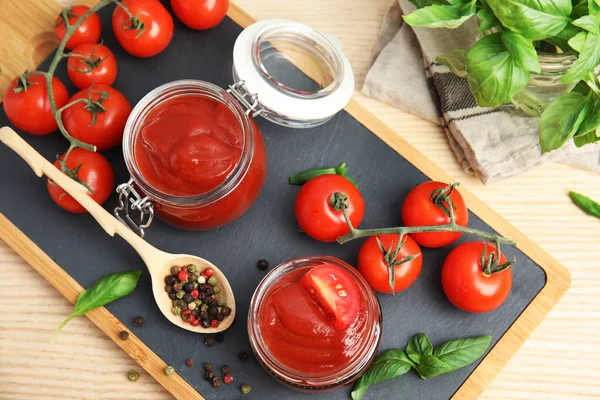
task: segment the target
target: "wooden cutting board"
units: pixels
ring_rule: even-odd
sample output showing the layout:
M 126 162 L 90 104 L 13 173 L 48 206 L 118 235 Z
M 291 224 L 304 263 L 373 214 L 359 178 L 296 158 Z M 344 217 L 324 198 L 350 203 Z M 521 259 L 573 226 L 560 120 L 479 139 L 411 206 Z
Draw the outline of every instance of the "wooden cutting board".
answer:
M 456 398 L 471 398 L 476 396 L 490 381 L 568 287 L 569 277 L 565 270 L 546 254 L 469 193 L 462 190 L 470 209 L 484 219 L 500 232 L 519 241 L 520 249 L 524 251 L 545 269 L 548 276 L 548 284 L 476 370 L 465 385 L 457 393 Z M 3 74 L 0 78 L 0 93 L 4 93 L 7 84 L 14 76 L 27 68 L 33 69 L 52 51 L 56 43 L 52 34 L 48 33 L 50 24 L 61 7 L 49 1 L 26 0 L 22 1 L 5 0 L 0 5 L 3 18 L 11 13 L 29 9 L 27 24 L 14 19 L 5 23 L 10 32 L 0 32 L 0 37 L 14 37 L 9 41 L 0 42 L 0 60 L 10 60 L 9 64 L 2 61 Z M 81 287 L 40 251 L 7 220 L 0 219 L 0 236 L 29 262 L 70 300 L 74 301 Z M 443 172 L 395 135 L 354 100 L 345 109 L 428 175 L 437 180 L 450 180 Z M 162 372 L 165 364 L 138 340 L 134 338 L 125 344 L 116 342 L 172 393 L 181 398 L 198 394 L 189 385 L 174 378 L 166 378 Z M 121 329 L 120 323 L 105 310 L 101 309 L 90 313 L 89 317 L 114 340 L 115 333 Z M 229 15 L 241 25 L 248 24 L 252 19 L 233 6 Z M 40 20 L 39 25 L 33 22 L 38 16 Z

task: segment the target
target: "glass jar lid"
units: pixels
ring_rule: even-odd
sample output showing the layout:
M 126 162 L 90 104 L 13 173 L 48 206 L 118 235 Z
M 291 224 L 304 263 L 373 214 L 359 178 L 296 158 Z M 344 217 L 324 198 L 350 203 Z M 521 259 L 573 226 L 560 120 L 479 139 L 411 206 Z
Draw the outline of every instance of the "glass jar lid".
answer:
M 351 66 L 341 50 L 339 45 L 328 39 L 325 35 L 306 25 L 291 20 L 266 20 L 251 25 L 242 32 L 235 42 L 233 56 L 233 75 L 236 82 L 229 90 L 247 107 L 254 117 L 259 115 L 268 120 L 285 126 L 304 128 L 320 125 L 328 120 L 345 106 L 351 98 L 354 88 L 354 78 Z

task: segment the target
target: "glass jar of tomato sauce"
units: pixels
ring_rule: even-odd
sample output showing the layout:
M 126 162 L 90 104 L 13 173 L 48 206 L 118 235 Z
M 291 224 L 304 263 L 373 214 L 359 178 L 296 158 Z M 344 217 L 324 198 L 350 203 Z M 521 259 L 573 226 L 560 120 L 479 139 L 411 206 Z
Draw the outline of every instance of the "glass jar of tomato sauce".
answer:
M 370 286 L 357 270 L 340 259 L 328 256 L 312 256 L 293 259 L 276 267 L 261 281 L 252 298 L 248 318 L 248 330 L 251 347 L 261 365 L 273 377 L 288 386 L 302 391 L 324 391 L 352 383 L 362 375 L 374 360 L 380 343 L 382 331 L 382 315 L 378 300 Z M 315 291 L 323 291 L 321 299 L 334 303 L 323 309 L 310 296 Z M 302 279 L 313 271 L 314 287 L 307 287 Z M 348 290 L 351 284 L 355 285 L 353 290 Z
M 295 128 L 309 128 L 325 123 L 349 102 L 354 88 L 352 69 L 339 47 L 322 34 L 308 26 L 287 20 L 268 20 L 251 25 L 240 34 L 234 45 L 232 70 L 235 83 L 226 90 L 207 82 L 196 80 L 185 80 L 170 82 L 151 91 L 134 108 L 125 127 L 123 142 L 124 157 L 131 179 L 118 187 L 120 206 L 114 211 L 117 217 L 142 235 L 151 222 L 155 214 L 166 222 L 179 228 L 191 230 L 209 230 L 228 224 L 245 213 L 258 197 L 265 180 L 267 164 L 265 148 L 260 130 L 253 119 L 259 116 L 279 125 Z M 138 216 L 130 215 L 132 210 L 142 213 Z

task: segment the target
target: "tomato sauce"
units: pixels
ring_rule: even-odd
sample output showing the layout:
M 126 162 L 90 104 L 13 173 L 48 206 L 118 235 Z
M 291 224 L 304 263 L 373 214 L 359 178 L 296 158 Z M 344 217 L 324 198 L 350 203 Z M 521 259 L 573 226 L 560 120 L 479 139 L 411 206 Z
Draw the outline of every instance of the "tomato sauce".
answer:
M 262 339 L 274 358 L 288 368 L 302 373 L 318 375 L 334 372 L 347 366 L 360 350 L 366 332 L 368 312 L 366 298 L 361 295 L 359 312 L 355 320 L 346 329 L 336 330 L 333 326 L 332 322 L 299 284 L 300 280 L 312 267 L 306 267 L 289 272 L 273 285 L 266 294 L 259 311 L 259 326 Z
M 147 115 L 136 138 L 134 149 L 135 162 L 143 177 L 151 187 L 170 196 L 191 197 L 209 193 L 225 184 L 244 158 L 244 133 L 239 120 L 230 108 L 222 102 L 206 96 L 186 95 L 167 100 L 155 106 Z M 232 185 L 233 189 L 224 196 L 208 204 L 186 204 L 183 200 L 181 205 L 157 204 L 156 211 L 161 218 L 174 225 L 186 229 L 211 229 L 227 224 L 242 215 L 256 199 L 263 185 L 266 172 L 266 154 L 261 134 L 255 123 L 250 121 L 251 131 L 248 136 L 253 135 L 254 145 L 249 154 L 251 158 L 247 171 Z

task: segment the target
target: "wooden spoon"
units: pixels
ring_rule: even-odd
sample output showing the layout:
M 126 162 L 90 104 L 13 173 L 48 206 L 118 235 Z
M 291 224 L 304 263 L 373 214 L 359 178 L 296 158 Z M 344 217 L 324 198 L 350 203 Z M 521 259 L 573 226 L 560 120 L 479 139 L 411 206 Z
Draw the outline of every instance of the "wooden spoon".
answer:
M 152 279 L 152 289 L 155 300 L 159 308 L 166 318 L 174 324 L 189 331 L 200 333 L 214 333 L 226 330 L 232 323 L 235 317 L 236 309 L 234 295 L 230 285 L 223 273 L 213 264 L 202 258 L 190 255 L 182 254 L 175 255 L 164 252 L 154 247 L 136 234 L 88 196 L 88 192 L 85 187 L 67 176 L 44 158 L 12 129 L 4 126 L 0 131 L 0 140 L 14 151 L 29 164 L 37 176 L 45 175 L 63 189 L 84 207 L 110 236 L 119 235 L 133 247 L 142 258 L 147 267 Z M 171 266 L 182 266 L 194 263 L 200 271 L 211 266 L 214 270 L 221 290 L 220 296 L 224 295 L 227 301 L 227 306 L 231 308 L 231 314 L 224 319 L 217 328 L 205 328 L 201 326 L 193 326 L 172 313 L 172 302 L 164 289 L 166 276 L 170 274 Z

